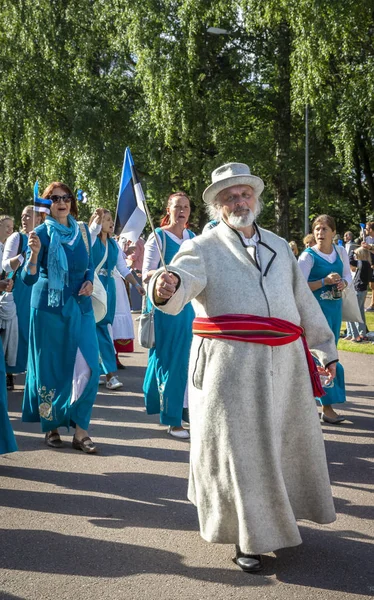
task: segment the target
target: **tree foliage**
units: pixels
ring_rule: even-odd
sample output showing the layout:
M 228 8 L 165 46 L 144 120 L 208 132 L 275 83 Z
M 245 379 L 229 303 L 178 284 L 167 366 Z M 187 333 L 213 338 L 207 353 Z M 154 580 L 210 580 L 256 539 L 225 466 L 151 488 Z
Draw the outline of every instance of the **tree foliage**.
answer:
M 303 231 L 304 179 L 304 105 L 310 106 L 310 172 L 311 216 L 326 211 L 336 216 L 340 229 L 355 226 L 374 210 L 373 149 L 373 7 L 367 0 L 336 2 L 329 0 L 137 0 L 33 0 L 3 0 L 0 18 L 0 189 L 2 210 L 18 215 L 31 197 L 33 182 L 38 177 L 42 186 L 53 180 L 63 180 L 73 187 L 87 190 L 91 207 L 104 204 L 114 211 L 125 146 L 130 146 L 155 216 L 159 215 L 169 192 L 182 188 L 190 195 L 194 205 L 194 223 L 197 229 L 206 219 L 200 195 L 209 182 L 211 171 L 224 162 L 243 161 L 265 180 L 263 224 L 286 236 L 300 240 Z M 212 25 L 227 31 L 219 36 L 208 33 Z

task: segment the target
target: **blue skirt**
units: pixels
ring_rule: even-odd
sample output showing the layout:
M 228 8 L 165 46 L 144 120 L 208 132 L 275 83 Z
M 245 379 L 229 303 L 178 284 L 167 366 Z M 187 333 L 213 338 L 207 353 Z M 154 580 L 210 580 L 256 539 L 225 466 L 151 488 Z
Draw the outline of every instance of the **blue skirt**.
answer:
M 148 364 L 143 386 L 147 414 L 155 414 L 160 413 L 160 420 L 161 424 L 179 427 L 181 425 L 184 397 L 187 383 L 189 358 L 192 339 L 192 322 L 195 315 L 191 304 L 187 304 L 177 316 L 170 316 L 155 309 L 155 338 L 156 346 L 149 351 Z
M 96 330 L 99 348 L 100 360 L 100 370 L 101 374 L 105 374 L 112 373 L 117 371 L 117 365 L 115 352 L 113 342 L 108 329 L 108 323 L 102 322 L 106 320 L 99 322 L 101 323 L 96 324 Z
M 62 426 L 68 427 L 77 425 L 83 429 L 88 430 L 93 405 L 97 394 L 99 378 L 99 356 L 93 311 L 82 314 L 75 298 L 71 296 L 60 314 L 31 308 L 29 355 L 23 406 L 22 420 L 28 422 L 40 421 L 43 433 Z M 81 396 L 71 405 L 73 373 L 78 347 L 91 370 L 91 376 Z
M 5 364 L 2 345 L 0 342 L 0 455 L 17 451 L 17 446 L 11 424 L 9 419 L 7 405 L 7 394 L 6 383 Z

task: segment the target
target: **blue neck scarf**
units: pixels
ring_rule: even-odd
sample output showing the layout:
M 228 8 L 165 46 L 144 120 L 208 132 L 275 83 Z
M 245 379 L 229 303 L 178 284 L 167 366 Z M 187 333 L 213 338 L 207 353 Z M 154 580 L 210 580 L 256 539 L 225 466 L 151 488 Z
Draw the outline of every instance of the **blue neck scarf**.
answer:
M 68 226 L 62 225 L 56 220 L 49 216 L 46 217 L 45 222 L 50 239 L 50 243 L 48 253 L 48 306 L 57 307 L 61 304 L 61 298 L 63 304 L 62 292 L 65 286 L 68 285 L 68 263 L 65 251 L 62 245 L 67 243 L 73 249 L 78 241 L 79 226 L 72 216 L 68 214 Z

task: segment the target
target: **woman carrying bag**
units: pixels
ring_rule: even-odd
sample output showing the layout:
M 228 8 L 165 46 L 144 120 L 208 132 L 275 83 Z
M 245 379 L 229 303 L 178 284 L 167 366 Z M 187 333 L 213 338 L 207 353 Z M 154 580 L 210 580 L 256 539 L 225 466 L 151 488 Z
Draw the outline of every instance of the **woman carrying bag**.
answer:
M 341 256 L 333 244 L 333 239 L 336 233 L 336 227 L 334 219 L 327 215 L 320 215 L 313 221 L 312 230 L 316 243 L 313 247 L 305 249 L 299 259 L 300 268 L 321 308 L 335 337 L 336 345 L 339 339 L 342 317 L 342 292 L 352 281 L 348 256 L 344 248 L 340 248 Z M 322 421 L 331 424 L 336 424 L 344 421 L 345 417 L 338 414 L 332 407 L 336 404 L 343 404 L 346 400 L 344 374 L 344 370 L 340 362 L 338 362 L 333 386 L 324 388 L 326 395 L 319 399 L 322 406 Z
M 99 347 L 101 373 L 106 375 L 106 387 L 110 390 L 116 390 L 123 386 L 116 376 L 117 363 L 111 329 L 115 314 L 116 296 L 114 273 L 115 267 L 125 280 L 136 286 L 139 294 L 144 295 L 146 290 L 137 282 L 126 265 L 125 260 L 116 240 L 111 237 L 114 229 L 114 223 L 110 211 L 99 207 L 92 216 L 89 222 L 89 226 L 91 235 L 93 258 L 95 269 L 107 293 L 107 312 L 104 318 L 96 324 L 96 329 Z

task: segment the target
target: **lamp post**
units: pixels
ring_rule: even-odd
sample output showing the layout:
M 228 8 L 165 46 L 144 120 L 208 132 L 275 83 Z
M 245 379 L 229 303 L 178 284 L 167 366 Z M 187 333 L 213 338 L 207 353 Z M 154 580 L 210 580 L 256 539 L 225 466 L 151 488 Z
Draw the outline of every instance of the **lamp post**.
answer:
M 304 235 L 307 235 L 309 232 L 309 116 L 308 103 L 305 106 L 305 201 L 304 224 Z

